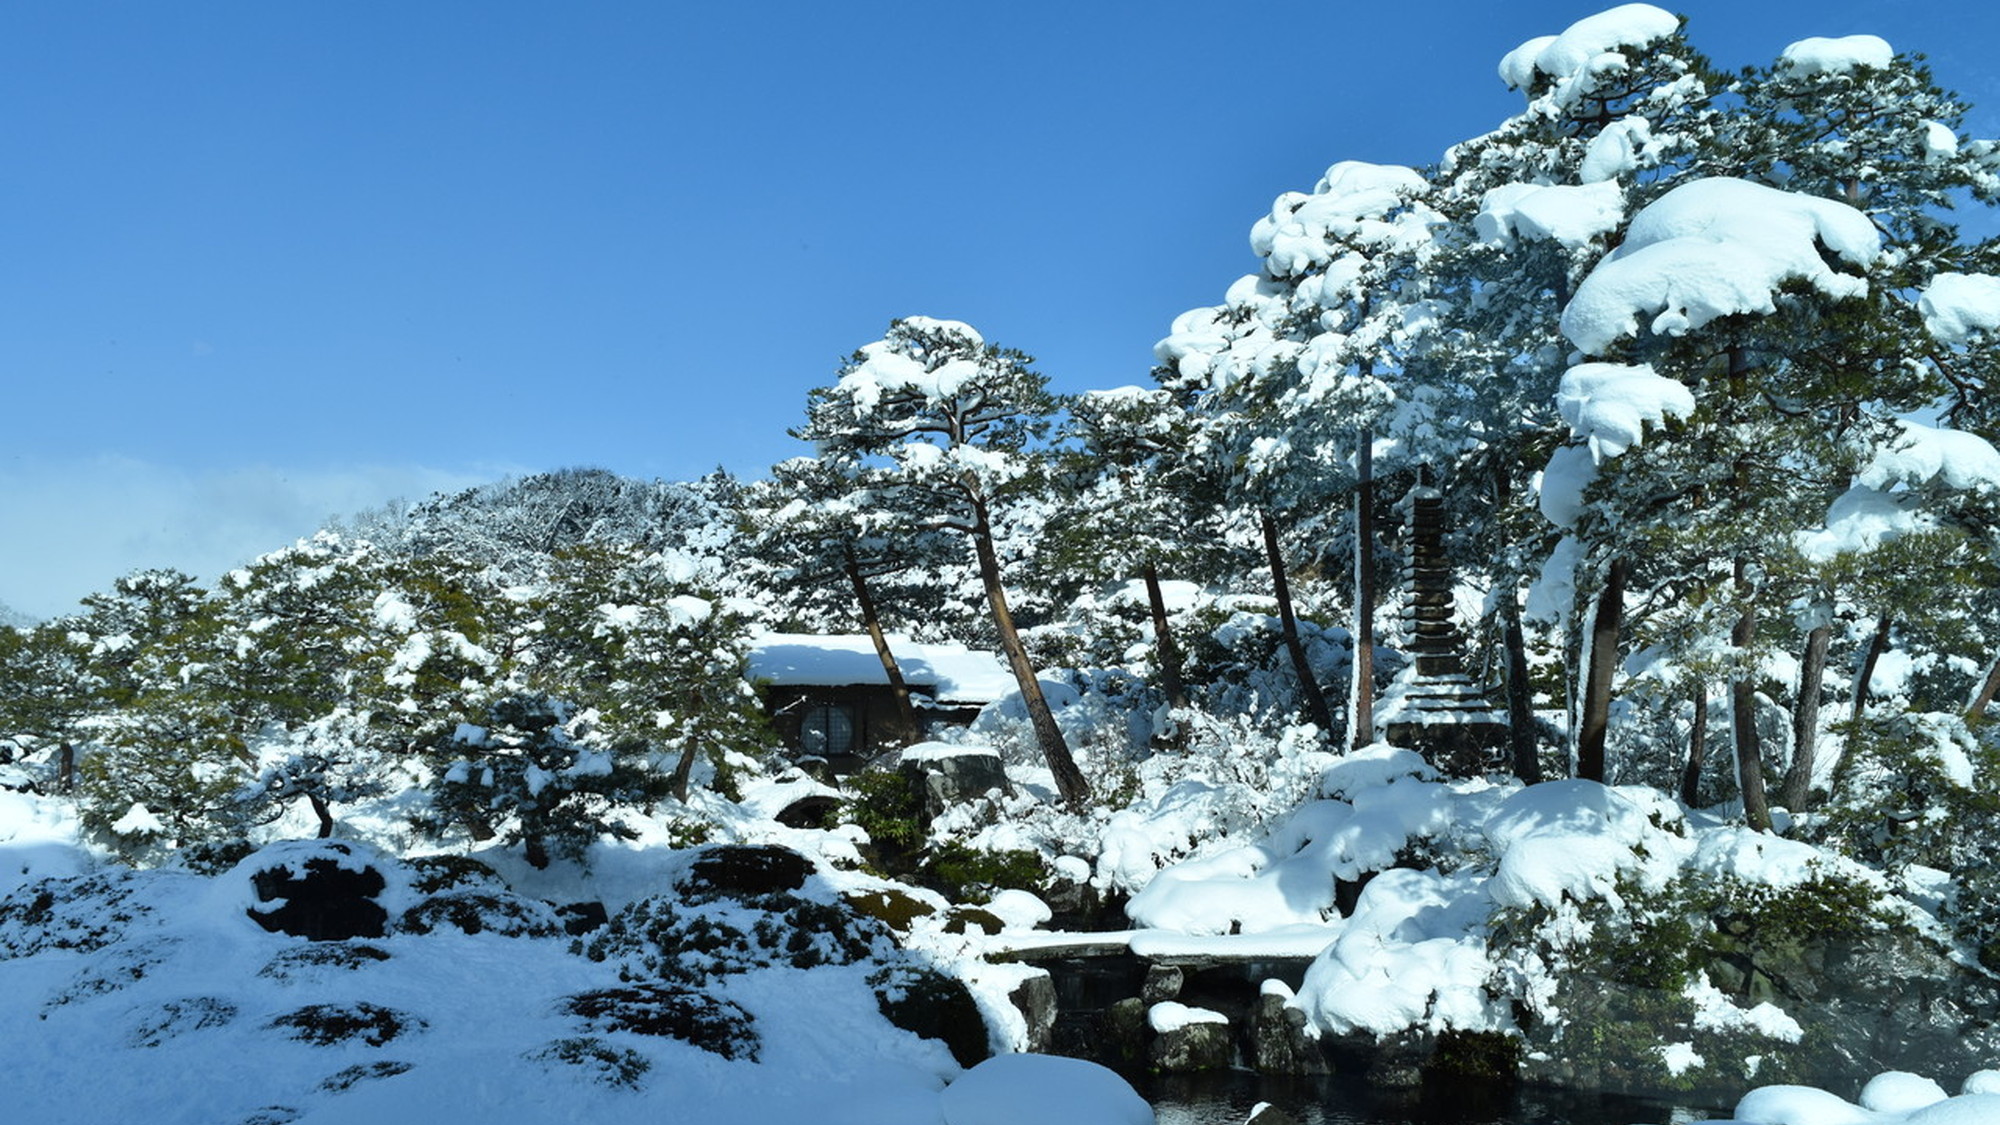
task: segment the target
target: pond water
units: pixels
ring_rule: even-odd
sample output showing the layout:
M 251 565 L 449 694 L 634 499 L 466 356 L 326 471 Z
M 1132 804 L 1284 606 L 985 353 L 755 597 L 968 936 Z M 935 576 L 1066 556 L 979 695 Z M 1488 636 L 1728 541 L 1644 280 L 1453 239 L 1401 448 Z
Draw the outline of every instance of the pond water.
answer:
M 1581 1095 L 1559 1090 L 1530 1088 L 1502 1094 L 1478 1091 L 1455 1095 L 1433 1090 L 1423 1092 L 1378 1090 L 1359 1078 L 1266 1076 L 1242 1070 L 1190 1075 L 1126 1075 L 1154 1107 L 1159 1125 L 1242 1125 L 1258 1102 L 1268 1102 L 1304 1125 L 1676 1125 L 1730 1116 L 1724 1106 L 1678 1106 L 1661 1102 L 1608 1095 Z

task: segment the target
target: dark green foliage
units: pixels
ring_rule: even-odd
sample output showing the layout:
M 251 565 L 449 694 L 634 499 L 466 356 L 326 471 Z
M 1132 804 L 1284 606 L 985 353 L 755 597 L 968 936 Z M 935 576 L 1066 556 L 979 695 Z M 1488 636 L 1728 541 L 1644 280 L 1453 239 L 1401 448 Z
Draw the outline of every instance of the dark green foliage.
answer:
M 216 997 L 198 996 L 165 1002 L 141 1019 L 126 1039 L 130 1046 L 144 1048 L 156 1047 L 187 1032 L 227 1025 L 235 1020 L 238 1010 L 234 1004 Z
M 984 850 L 972 848 L 955 841 L 945 841 L 934 846 L 925 857 L 926 882 L 955 899 L 986 900 L 999 890 L 1016 889 L 1037 892 L 1047 883 L 1048 871 L 1040 855 L 1030 850 Z
M 891 954 L 896 947 L 887 926 L 840 901 L 826 902 L 785 891 L 739 896 L 681 894 L 654 896 L 632 903 L 575 948 L 595 961 L 617 960 L 625 980 L 658 980 L 697 986 L 717 976 L 777 965 L 799 968 L 846 964 Z
M 879 848 L 887 848 L 906 853 L 921 846 L 925 837 L 921 798 L 906 775 L 897 770 L 872 770 L 849 777 L 846 785 L 852 796 L 841 812 L 841 819 L 862 828 Z
M 548 1065 L 558 1064 L 590 1073 L 598 1081 L 606 1085 L 625 1088 L 636 1088 L 640 1080 L 651 1068 L 651 1062 L 634 1050 L 613 1045 L 596 1036 L 580 1036 L 556 1040 L 526 1055 L 529 1060 Z
M 267 866 L 252 872 L 250 879 L 260 902 L 246 913 L 266 930 L 322 941 L 384 936 L 387 912 L 376 900 L 387 887 L 384 875 L 372 865 L 351 866 L 357 853 L 352 846 L 331 840 L 319 846 L 331 854 L 299 856 L 291 849 Z
M 1496 915 L 1494 949 L 1505 959 L 1534 947 L 1557 969 L 1552 1023 L 1524 1020 L 1528 1046 L 1554 1061 L 1535 1064 L 1538 1077 L 1616 1090 L 1727 1090 L 1746 1080 L 1784 1081 L 1826 1061 L 1828 1044 L 1839 1036 L 1805 1018 L 1802 1042 L 1763 1036 L 1743 1027 L 1699 1025 L 1690 991 L 1705 981 L 1741 1010 L 1768 1002 L 1801 1018 L 1843 982 L 1825 980 L 1837 958 L 1878 942 L 1903 940 L 1881 906 L 1880 892 L 1865 884 L 1818 871 L 1793 886 L 1778 887 L 1726 878 L 1678 881 L 1657 895 L 1621 883 L 1622 907 L 1593 902 L 1579 908 L 1591 937 L 1567 949 L 1543 947 L 1536 928 L 1553 918 L 1544 907 Z M 1706 1063 L 1673 1076 L 1658 1048 L 1672 1042 L 1689 1042 Z M 1762 1060 L 1754 1074 L 1743 1070 L 1739 1061 L 1754 1056 Z M 1557 924 L 1557 933 L 1577 925 L 1574 919 Z
M 427 895 L 463 890 L 491 891 L 505 889 L 505 883 L 491 867 L 482 861 L 466 856 L 445 854 L 418 857 L 404 861 L 411 870 L 410 887 L 417 893 Z
M 507 892 L 455 891 L 432 896 L 408 910 L 398 920 L 397 927 L 400 932 L 428 934 L 441 929 L 451 929 L 468 935 L 486 933 L 507 937 L 551 937 L 564 932 L 562 923 L 553 910 L 544 903 Z
M 883 1016 L 896 1026 L 922 1037 L 943 1041 L 959 1065 L 969 1068 L 991 1056 L 989 1033 L 975 1001 L 962 981 L 921 965 L 899 965 L 880 970 L 869 978 Z
M 376 946 L 358 942 L 320 942 L 282 949 L 258 970 L 257 976 L 288 982 L 322 975 L 322 970 L 333 972 L 347 972 L 390 959 L 390 954 Z
M 592 991 L 568 997 L 563 1002 L 563 1009 L 595 1030 L 674 1038 L 729 1059 L 757 1060 L 759 1041 L 748 1013 L 736 1004 L 692 988 L 675 985 L 641 985 Z
M 348 1067 L 331 1075 L 319 1084 L 320 1090 L 332 1093 L 343 1092 L 362 1082 L 390 1078 L 407 1072 L 412 1069 L 412 1064 L 393 1060 L 380 1060 Z
M 426 1029 L 426 1022 L 404 1012 L 364 1002 L 347 1004 L 318 1004 L 306 1006 L 273 1018 L 266 1026 L 271 1029 L 284 1031 L 290 1038 L 317 1046 L 333 1046 L 357 1040 L 370 1046 L 380 1047 L 407 1033 Z
M 129 925 L 153 913 L 151 907 L 133 898 L 133 893 L 147 877 L 132 872 L 114 870 L 88 876 L 44 879 L 18 887 L 0 900 L 0 958 L 27 957 L 51 948 L 90 954 L 122 939 Z
M 1523 1051 L 1521 1039 L 1497 1032 L 1478 1032 L 1449 1029 L 1438 1036 L 1424 1071 L 1427 1080 L 1468 1081 L 1484 1083 L 1512 1084 L 1518 1080 Z

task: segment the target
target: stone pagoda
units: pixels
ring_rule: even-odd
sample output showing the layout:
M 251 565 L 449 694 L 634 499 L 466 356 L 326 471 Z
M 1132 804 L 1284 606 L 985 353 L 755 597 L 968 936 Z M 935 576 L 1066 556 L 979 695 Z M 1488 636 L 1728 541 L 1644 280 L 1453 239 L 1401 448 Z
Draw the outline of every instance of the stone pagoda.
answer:
M 1395 678 L 1377 705 L 1376 721 L 1388 743 L 1417 751 L 1438 770 L 1450 776 L 1477 776 L 1499 766 L 1509 733 L 1507 715 L 1488 702 L 1486 690 L 1464 671 L 1464 637 L 1454 621 L 1453 576 L 1444 549 L 1444 502 L 1425 468 L 1416 487 L 1405 497 L 1409 534 L 1409 600 L 1403 616 L 1410 662 Z

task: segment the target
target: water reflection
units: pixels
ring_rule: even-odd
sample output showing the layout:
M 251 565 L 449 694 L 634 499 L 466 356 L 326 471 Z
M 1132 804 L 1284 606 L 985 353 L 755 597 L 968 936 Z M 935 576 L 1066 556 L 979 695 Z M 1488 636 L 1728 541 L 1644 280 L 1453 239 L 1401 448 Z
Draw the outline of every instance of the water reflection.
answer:
M 1154 1105 L 1159 1125 L 1242 1125 L 1256 1104 L 1267 1101 L 1303 1125 L 1679 1125 L 1728 1116 L 1726 1107 L 1680 1106 L 1643 1099 L 1532 1088 L 1503 1093 L 1481 1088 L 1393 1091 L 1373 1088 L 1359 1078 L 1266 1076 L 1244 1070 L 1187 1075 L 1127 1075 L 1135 1087 Z

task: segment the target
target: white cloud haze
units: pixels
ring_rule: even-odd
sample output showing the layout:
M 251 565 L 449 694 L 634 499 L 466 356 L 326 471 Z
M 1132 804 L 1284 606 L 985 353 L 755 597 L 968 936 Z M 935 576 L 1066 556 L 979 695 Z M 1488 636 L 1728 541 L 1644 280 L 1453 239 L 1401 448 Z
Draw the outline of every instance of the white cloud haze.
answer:
M 316 530 L 333 517 L 349 515 L 395 499 L 420 500 L 437 491 L 456 490 L 509 474 L 500 468 L 446 469 L 409 465 L 376 465 L 300 470 L 269 467 L 199 470 L 169 467 L 115 455 L 0 469 L 0 605 L 40 619 L 71 611 L 82 596 L 108 588 L 116 577 L 140 567 L 175 567 L 209 583 L 229 569 Z

